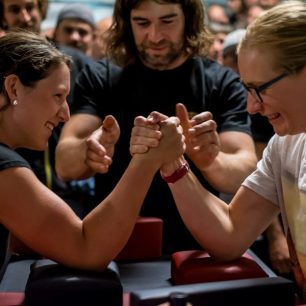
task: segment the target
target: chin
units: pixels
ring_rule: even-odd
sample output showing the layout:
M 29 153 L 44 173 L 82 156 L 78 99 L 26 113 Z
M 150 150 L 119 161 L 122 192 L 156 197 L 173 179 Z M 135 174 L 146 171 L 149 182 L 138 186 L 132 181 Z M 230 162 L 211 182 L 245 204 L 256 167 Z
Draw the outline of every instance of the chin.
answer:
M 277 134 L 279 136 L 284 136 L 289 135 L 289 134 L 282 131 L 274 130 L 275 134 Z
M 274 129 L 275 133 L 279 136 L 294 135 L 300 134 L 301 133 L 305 133 L 306 131 L 301 129 L 288 129 L 282 130 L 278 129 Z
M 46 142 L 37 143 L 33 143 L 32 146 L 31 150 L 32 148 L 32 150 L 41 151 L 45 151 L 47 149 L 48 145 L 48 141 L 44 141 Z

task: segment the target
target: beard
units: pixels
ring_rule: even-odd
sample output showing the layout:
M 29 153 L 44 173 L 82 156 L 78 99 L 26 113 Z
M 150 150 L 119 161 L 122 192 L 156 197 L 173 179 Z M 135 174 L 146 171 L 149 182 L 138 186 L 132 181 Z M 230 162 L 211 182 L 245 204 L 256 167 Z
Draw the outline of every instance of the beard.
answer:
M 35 22 L 31 22 L 30 24 L 26 23 L 19 23 L 14 25 L 9 28 L 13 29 L 20 28 L 27 31 L 33 32 L 37 34 L 41 33 L 40 32 L 40 24 Z
M 160 70 L 167 69 L 167 67 L 171 66 L 183 53 L 183 45 L 181 42 L 176 44 L 175 43 L 162 41 L 163 42 L 157 43 L 159 44 L 145 43 L 138 46 L 138 50 L 140 59 L 149 67 Z M 163 54 L 153 54 L 148 52 L 147 50 L 156 47 L 154 48 L 162 47 L 166 47 L 168 48 L 168 52 Z
M 87 46 L 81 42 L 76 41 L 72 41 L 72 42 L 67 43 L 68 46 L 73 48 L 78 49 L 81 51 L 86 54 L 87 48 Z

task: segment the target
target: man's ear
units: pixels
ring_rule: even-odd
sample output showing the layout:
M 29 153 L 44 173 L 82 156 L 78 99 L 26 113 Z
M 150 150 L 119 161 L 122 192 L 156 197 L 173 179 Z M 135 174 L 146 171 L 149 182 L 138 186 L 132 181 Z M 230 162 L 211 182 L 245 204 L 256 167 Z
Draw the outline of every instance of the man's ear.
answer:
M 17 99 L 17 84 L 19 79 L 17 75 L 13 74 L 9 75 L 10 76 L 5 77 L 4 83 L 4 87 L 6 91 L 8 98 L 9 96 L 10 101 L 13 101 Z

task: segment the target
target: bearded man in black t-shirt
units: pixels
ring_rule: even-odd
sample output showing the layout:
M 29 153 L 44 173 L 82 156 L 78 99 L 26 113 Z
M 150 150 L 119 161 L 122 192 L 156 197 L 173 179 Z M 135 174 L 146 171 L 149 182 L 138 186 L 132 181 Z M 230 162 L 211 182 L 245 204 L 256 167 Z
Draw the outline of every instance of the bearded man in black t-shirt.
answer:
M 202 0 L 171 1 L 137 0 L 116 0 L 112 26 L 107 34 L 108 44 L 108 58 L 89 65 L 79 74 L 75 85 L 73 114 L 63 129 L 56 153 L 57 172 L 63 179 L 75 179 L 95 175 L 96 192 L 97 202 L 107 196 L 121 177 L 130 159 L 129 148 L 129 138 L 135 117 L 140 115 L 147 116 L 154 110 L 170 116 L 175 115 L 175 105 L 182 102 L 187 108 L 197 136 L 195 142 L 189 143 L 186 134 L 187 144 L 186 156 L 192 168 L 203 184 L 217 195 L 221 192 L 234 194 L 243 180 L 255 167 L 257 161 L 250 130 L 250 123 L 246 108 L 246 93 L 236 73 L 206 58 L 211 39 L 204 22 L 205 15 Z M 167 185 L 158 174 L 153 181 L 140 212 L 141 216 L 155 216 L 163 219 L 163 253 L 168 254 L 180 250 L 201 248 L 183 223 Z M 106 114 L 113 114 L 119 122 L 121 133 L 118 143 L 111 137 L 104 138 L 101 127 L 102 121 Z M 127 191 L 127 197 L 134 196 Z

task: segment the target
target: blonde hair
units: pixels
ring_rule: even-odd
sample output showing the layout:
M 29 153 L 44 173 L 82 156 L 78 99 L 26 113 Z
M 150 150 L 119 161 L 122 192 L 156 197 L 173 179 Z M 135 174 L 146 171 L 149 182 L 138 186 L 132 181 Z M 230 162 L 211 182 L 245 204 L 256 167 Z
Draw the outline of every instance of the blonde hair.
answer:
M 256 19 L 247 29 L 245 36 L 241 41 L 237 49 L 238 55 L 242 50 L 251 49 L 259 49 L 265 52 L 270 52 L 273 56 L 273 62 L 272 64 L 275 69 L 281 69 L 286 71 L 295 72 L 304 67 L 306 63 L 306 3 L 297 0 L 291 1 L 289 0 L 270 9 Z

